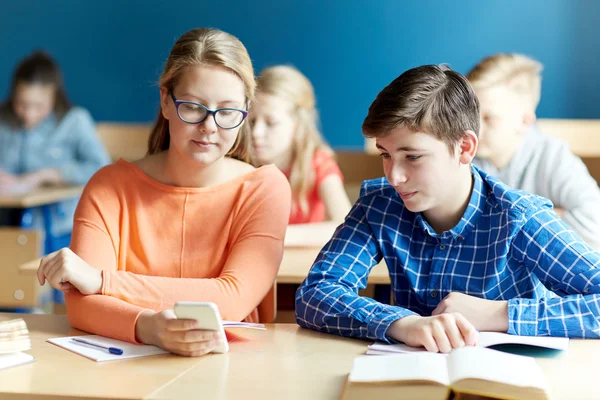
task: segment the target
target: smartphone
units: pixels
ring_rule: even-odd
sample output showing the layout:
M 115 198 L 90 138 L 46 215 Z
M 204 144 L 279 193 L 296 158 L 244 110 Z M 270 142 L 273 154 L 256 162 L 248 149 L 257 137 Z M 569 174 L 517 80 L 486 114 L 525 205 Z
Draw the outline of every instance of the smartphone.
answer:
M 178 319 L 193 319 L 198 321 L 199 325 L 199 329 L 215 331 L 218 331 L 221 339 L 221 345 L 211 351 L 214 353 L 224 353 L 228 352 L 229 348 L 222 321 L 217 305 L 211 302 L 194 302 L 182 301 L 176 303 L 174 307 L 174 312 Z

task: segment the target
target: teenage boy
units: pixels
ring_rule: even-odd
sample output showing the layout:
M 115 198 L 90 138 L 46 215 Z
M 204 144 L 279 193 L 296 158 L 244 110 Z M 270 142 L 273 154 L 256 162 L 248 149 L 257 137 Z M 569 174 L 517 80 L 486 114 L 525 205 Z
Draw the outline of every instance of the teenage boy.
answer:
M 427 350 L 444 352 L 477 342 L 477 331 L 496 331 L 514 334 L 583 337 L 600 337 L 600 255 L 583 242 L 554 212 L 550 202 L 536 195 L 514 190 L 471 164 L 477 150 L 480 125 L 479 102 L 466 78 L 444 66 L 429 65 L 411 69 L 396 79 L 379 94 L 371 106 L 362 127 L 366 137 L 374 137 L 381 153 L 386 177 L 364 182 L 360 196 L 345 220 L 322 250 L 296 296 L 296 319 L 301 326 L 339 335 L 391 342 L 400 341 L 412 346 L 424 346 Z M 396 305 L 385 305 L 358 295 L 358 290 L 365 288 L 370 270 L 383 258 L 388 266 Z

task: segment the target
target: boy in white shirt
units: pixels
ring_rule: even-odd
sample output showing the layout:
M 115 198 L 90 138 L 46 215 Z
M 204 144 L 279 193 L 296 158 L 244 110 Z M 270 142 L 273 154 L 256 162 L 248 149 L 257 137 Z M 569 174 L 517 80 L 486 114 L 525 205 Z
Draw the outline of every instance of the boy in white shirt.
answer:
M 540 131 L 535 123 L 536 117 L 535 111 L 540 99 L 542 64 L 521 54 L 504 54 L 500 53 L 485 58 L 470 71 L 467 76 L 479 99 L 482 120 L 479 146 L 474 163 L 481 168 L 514 188 L 540 195 L 552 201 L 562 219 L 593 248 L 600 249 L 600 190 L 597 183 L 591 176 L 581 159 L 572 153 L 565 142 Z

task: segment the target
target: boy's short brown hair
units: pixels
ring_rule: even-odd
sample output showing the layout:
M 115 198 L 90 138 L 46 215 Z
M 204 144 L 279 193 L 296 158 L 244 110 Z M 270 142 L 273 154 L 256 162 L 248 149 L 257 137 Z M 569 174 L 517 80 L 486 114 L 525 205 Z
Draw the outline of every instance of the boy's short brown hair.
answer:
M 541 98 L 541 72 L 543 69 L 543 65 L 537 61 L 524 55 L 516 53 L 499 53 L 486 57 L 481 61 L 466 75 L 473 87 L 483 89 L 500 86 L 504 86 L 523 97 L 534 113 Z
M 480 127 L 479 102 L 471 86 L 465 77 L 444 65 L 426 65 L 411 69 L 403 73 L 379 93 L 371 106 L 362 126 L 363 134 L 367 137 L 374 138 L 386 136 L 392 130 L 397 128 L 406 127 L 415 132 L 422 132 L 427 133 L 446 143 L 452 153 L 466 130 L 470 130 L 478 134 Z

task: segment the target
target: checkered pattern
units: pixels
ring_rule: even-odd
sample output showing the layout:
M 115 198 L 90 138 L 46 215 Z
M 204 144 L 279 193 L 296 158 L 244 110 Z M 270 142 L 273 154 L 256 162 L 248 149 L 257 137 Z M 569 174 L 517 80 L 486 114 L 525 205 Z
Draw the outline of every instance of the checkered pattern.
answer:
M 509 188 L 501 182 L 472 165 L 474 181 L 473 190 L 468 207 L 459 223 L 449 231 L 438 235 L 419 213 L 410 212 L 395 191 L 384 178 L 363 182 L 360 196 L 344 222 L 318 256 L 308 276 L 296 293 L 296 319 L 301 326 L 335 334 L 391 342 L 385 335 L 391 323 L 400 318 L 414 314 L 429 316 L 441 300 L 453 291 L 491 300 L 508 300 L 509 334 L 595 338 L 600 337 L 600 253 L 594 251 L 566 226 L 552 210 L 552 204 L 544 198 Z M 358 290 L 365 288 L 370 270 L 384 258 L 389 270 L 396 306 L 385 305 L 358 295 Z

